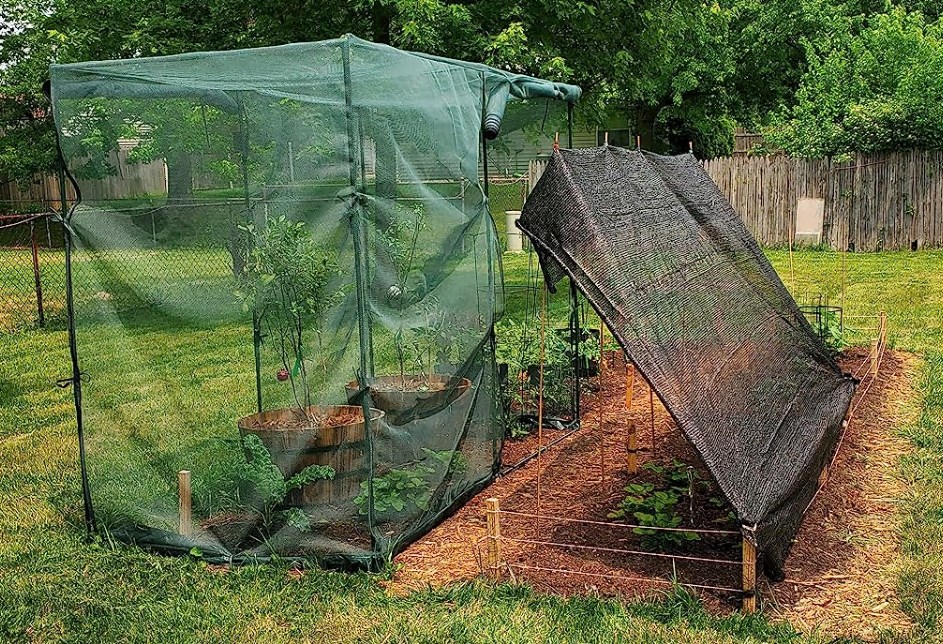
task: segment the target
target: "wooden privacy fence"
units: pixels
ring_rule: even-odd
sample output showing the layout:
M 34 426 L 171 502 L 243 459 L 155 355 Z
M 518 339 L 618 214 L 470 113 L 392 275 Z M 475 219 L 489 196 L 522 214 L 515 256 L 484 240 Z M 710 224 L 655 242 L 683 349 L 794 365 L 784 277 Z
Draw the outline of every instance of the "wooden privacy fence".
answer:
M 159 195 L 167 193 L 166 163 L 161 159 L 147 163 L 136 163 L 129 161 L 130 147 L 122 146 L 119 150 L 110 152 L 109 164 L 116 173 L 99 179 L 77 179 L 83 199 L 88 201 L 139 197 L 147 195 Z M 41 205 L 49 210 L 60 211 L 60 191 L 58 178 L 55 174 L 37 175 L 30 181 L 17 181 L 0 178 L 0 213 L 4 207 L 13 212 L 31 205 L 33 209 Z M 67 180 L 66 185 L 67 198 L 71 203 L 77 197 L 71 185 Z
M 786 246 L 795 238 L 797 206 L 800 199 L 821 199 L 823 210 L 821 242 L 835 249 L 851 248 L 858 250 L 893 250 L 943 247 L 943 151 L 912 151 L 856 156 L 847 161 L 798 159 L 782 155 L 725 157 L 704 161 L 703 167 L 732 204 L 758 242 L 765 246 Z M 528 174 L 529 183 L 533 187 L 546 165 L 545 159 L 531 162 Z
M 798 199 L 823 199 L 822 242 L 834 248 L 853 248 L 857 250 L 943 248 L 943 151 L 913 151 L 856 156 L 848 161 L 795 159 L 781 155 L 760 157 L 729 157 L 704 161 L 705 170 L 725 194 L 759 242 L 764 245 L 787 245 L 794 236 Z

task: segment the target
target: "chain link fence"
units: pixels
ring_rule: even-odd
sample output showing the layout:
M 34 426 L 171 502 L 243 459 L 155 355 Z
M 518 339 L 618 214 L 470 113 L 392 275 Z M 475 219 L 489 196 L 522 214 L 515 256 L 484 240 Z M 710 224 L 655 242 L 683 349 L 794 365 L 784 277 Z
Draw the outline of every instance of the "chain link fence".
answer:
M 0 214 L 0 333 L 27 327 L 43 327 L 61 322 L 65 316 L 65 269 L 62 228 L 53 212 L 40 208 L 41 204 L 23 204 L 22 212 L 15 214 Z
M 99 235 L 126 235 L 130 230 L 134 239 L 109 241 L 107 254 L 98 250 L 94 258 L 80 248 L 73 254 L 73 279 L 76 310 L 106 302 L 109 308 L 123 312 L 159 302 L 165 309 L 184 309 L 207 304 L 200 299 L 222 280 L 232 280 L 234 266 L 229 249 L 200 244 L 201 239 L 223 239 L 218 227 L 232 225 L 233 216 L 245 217 L 245 200 L 223 195 L 202 195 L 200 200 L 186 204 L 169 204 L 165 197 L 117 200 L 101 215 L 107 222 L 100 227 Z M 64 232 L 52 203 L 35 202 L 3 202 L 0 206 L 0 334 L 31 328 L 62 328 L 66 321 Z M 489 181 L 490 207 L 502 246 L 506 244 L 506 210 L 521 210 L 527 191 L 526 177 L 499 177 Z M 260 206 L 277 215 L 276 202 L 253 199 L 250 210 Z M 92 258 L 96 264 L 96 270 L 85 270 Z M 188 239 L 186 247 L 178 241 Z

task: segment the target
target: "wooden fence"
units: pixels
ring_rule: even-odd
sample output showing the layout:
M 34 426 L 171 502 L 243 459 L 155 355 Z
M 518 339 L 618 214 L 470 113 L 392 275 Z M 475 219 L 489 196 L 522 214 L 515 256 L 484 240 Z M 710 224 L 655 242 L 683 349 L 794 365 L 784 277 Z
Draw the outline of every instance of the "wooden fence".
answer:
M 115 174 L 99 179 L 79 179 L 78 183 L 84 200 L 118 199 L 154 195 L 167 194 L 166 165 L 162 159 L 147 163 L 129 163 L 130 148 L 122 146 L 119 150 L 110 152 L 109 164 L 115 169 Z M 0 212 L 6 207 L 14 211 L 26 204 L 31 204 L 35 207 L 43 205 L 48 209 L 58 211 L 60 196 L 58 178 L 55 174 L 35 176 L 31 181 L 16 181 L 0 179 Z M 67 183 L 67 197 L 71 202 L 76 198 L 71 184 Z
M 943 248 L 943 151 L 913 151 L 857 156 L 847 161 L 798 159 L 782 155 L 766 156 L 734 156 L 703 161 L 704 168 L 728 199 L 759 243 L 765 246 L 786 246 L 795 238 L 798 199 L 823 199 L 824 213 L 821 234 L 822 243 L 836 249 L 852 247 L 857 250 L 895 250 L 917 248 Z M 545 168 L 546 161 L 534 161 L 527 176 L 532 186 Z
M 795 232 L 797 200 L 801 198 L 815 198 L 824 200 L 823 242 L 834 248 L 853 247 L 858 250 L 929 248 L 943 248 L 943 151 L 913 151 L 857 156 L 847 161 L 794 159 L 785 156 L 720 158 L 704 162 L 705 170 L 723 191 L 759 242 L 764 245 L 787 245 Z

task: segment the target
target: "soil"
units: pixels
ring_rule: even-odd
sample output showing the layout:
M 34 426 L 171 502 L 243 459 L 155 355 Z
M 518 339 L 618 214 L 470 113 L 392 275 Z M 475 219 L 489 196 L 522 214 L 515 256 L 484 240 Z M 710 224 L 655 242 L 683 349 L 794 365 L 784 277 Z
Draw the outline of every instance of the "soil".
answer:
M 286 429 L 318 428 L 325 429 L 340 427 L 358 424 L 363 422 L 363 412 L 359 410 L 343 411 L 339 413 L 330 415 L 318 414 L 305 415 L 298 409 L 290 417 L 286 415 L 267 421 L 260 421 L 257 416 L 249 427 L 256 429 L 267 429 L 271 430 Z
M 392 385 L 392 379 L 388 382 L 371 385 L 371 389 L 380 392 L 439 392 L 444 391 L 449 388 L 451 383 L 446 380 L 439 381 L 427 379 L 420 377 L 407 375 L 404 380 L 398 377 L 395 379 L 396 385 Z
M 283 556 L 299 556 L 323 554 L 346 550 L 350 552 L 369 551 L 372 546 L 369 531 L 362 521 L 350 518 L 349 508 L 337 507 L 335 518 L 313 524 L 309 532 L 304 533 L 285 525 L 284 517 L 277 516 L 271 530 L 272 534 L 266 535 L 262 532 L 261 517 L 257 513 L 229 511 L 215 515 L 202 523 L 202 528 L 213 534 L 229 552 L 252 551 L 269 543 Z M 325 517 L 331 517 L 331 507 L 325 506 L 318 509 L 318 514 Z
M 599 548 L 645 551 L 640 536 L 606 517 L 626 495 L 622 488 L 629 482 L 654 481 L 653 474 L 640 466 L 651 461 L 664 465 L 676 459 L 694 467 L 704 482 L 694 489 L 693 503 L 685 496 L 677 509 L 685 527 L 730 530 L 725 507 L 715 507 L 716 488 L 705 467 L 655 396 L 650 409 L 648 384 L 636 377 L 633 408 L 626 414 L 624 366 L 621 356 L 611 354 L 605 364 L 606 381 L 601 397 L 594 381 L 582 395 L 582 428 L 521 468 L 501 478 L 396 558 L 401 567 L 390 587 L 393 592 L 469 579 L 481 575 L 486 529 L 485 498 L 498 497 L 502 510 L 554 518 L 502 515 L 503 555 L 510 568 L 505 572 L 544 591 L 562 594 L 596 594 L 629 597 L 657 593 L 672 576 L 685 583 L 732 588 L 740 587 L 740 538 L 735 535 L 714 534 L 661 552 L 718 560 L 709 562 L 610 552 Z M 915 357 L 888 350 L 872 388 L 860 387 L 852 406 L 861 402 L 844 438 L 830 479 L 810 507 L 785 566 L 787 580 L 774 584 L 761 577 L 759 587 L 764 609 L 791 620 L 798 628 L 871 637 L 881 628 L 902 628 L 910 624 L 894 598 L 899 551 L 896 500 L 904 494 L 896 463 L 909 447 L 894 431 L 914 394 Z M 508 466 L 565 433 L 545 430 L 521 440 L 504 442 L 503 461 Z M 703 589 L 696 591 L 710 611 L 725 613 L 740 608 L 739 592 Z M 626 468 L 626 429 L 630 420 L 637 426 L 639 474 L 629 477 Z M 847 350 L 839 360 L 845 370 L 854 373 L 867 359 L 868 349 Z M 597 522 L 590 524 L 566 522 L 566 518 Z

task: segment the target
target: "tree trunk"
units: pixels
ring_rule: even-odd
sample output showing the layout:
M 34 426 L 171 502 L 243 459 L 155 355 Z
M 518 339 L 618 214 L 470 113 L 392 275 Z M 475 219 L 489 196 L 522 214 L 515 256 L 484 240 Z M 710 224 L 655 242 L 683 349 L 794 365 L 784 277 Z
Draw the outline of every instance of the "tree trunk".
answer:
M 372 13 L 373 21 L 373 38 L 374 42 L 384 44 L 391 44 L 391 28 L 393 16 L 393 5 L 377 1 L 373 5 Z
M 172 203 L 181 200 L 189 200 L 193 194 L 192 160 L 188 153 L 169 155 L 166 160 L 167 166 L 168 200 Z

